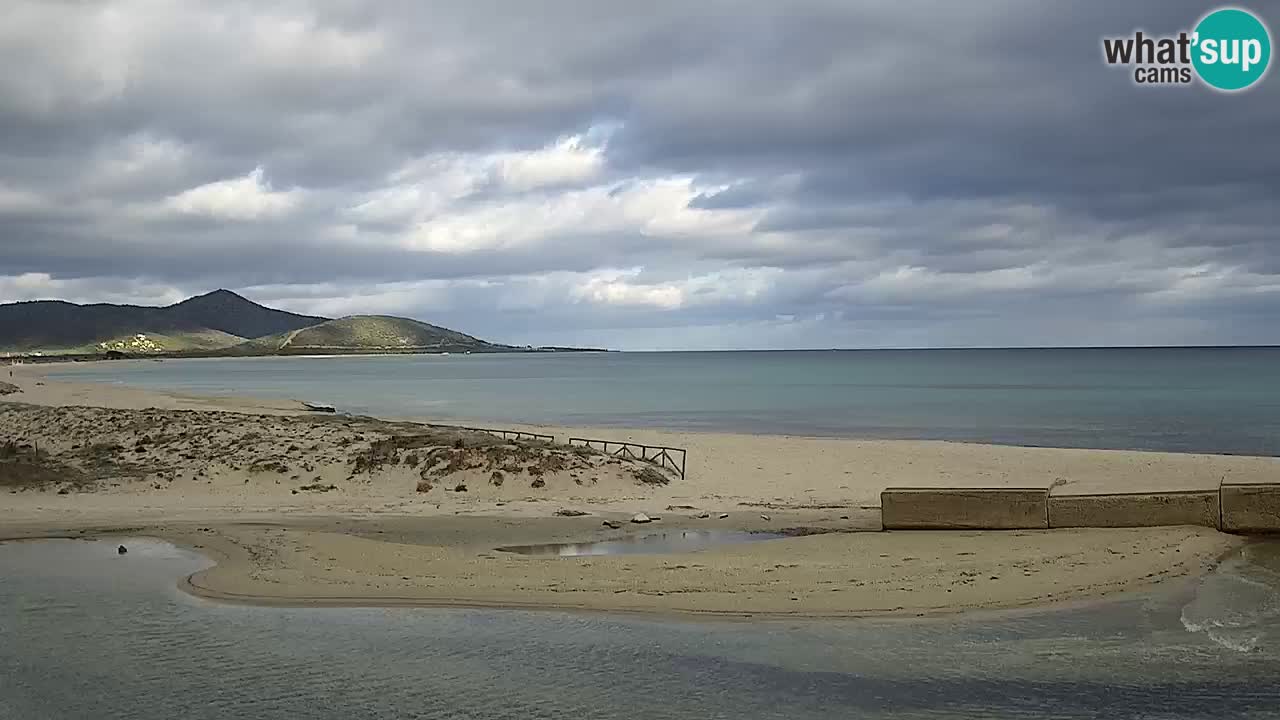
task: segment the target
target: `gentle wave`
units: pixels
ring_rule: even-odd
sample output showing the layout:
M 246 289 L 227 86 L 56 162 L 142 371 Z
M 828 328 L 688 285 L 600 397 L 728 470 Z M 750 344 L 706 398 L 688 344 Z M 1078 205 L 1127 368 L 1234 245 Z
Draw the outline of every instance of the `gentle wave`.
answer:
M 1183 626 L 1189 632 L 1202 634 L 1223 647 L 1242 653 L 1255 652 L 1271 642 L 1276 626 L 1280 624 L 1280 571 L 1277 567 L 1280 555 L 1268 545 L 1257 544 L 1246 547 L 1238 557 L 1227 560 L 1217 571 L 1203 579 L 1197 586 L 1194 598 L 1183 607 L 1180 618 Z

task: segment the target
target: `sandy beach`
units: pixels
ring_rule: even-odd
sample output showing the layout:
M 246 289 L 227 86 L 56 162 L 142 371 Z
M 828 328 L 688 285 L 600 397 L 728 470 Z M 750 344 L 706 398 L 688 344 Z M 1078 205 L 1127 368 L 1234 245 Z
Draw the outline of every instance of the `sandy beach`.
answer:
M 575 435 L 684 447 L 690 451 L 686 478 L 650 465 L 556 445 L 512 443 L 488 434 L 310 412 L 299 402 L 183 396 L 124 387 L 49 381 L 38 366 L 20 366 L 7 381 L 19 389 L 0 397 L 0 442 L 13 449 L 0 470 L 0 538 L 110 534 L 153 535 L 207 552 L 218 564 L 190 578 L 185 587 L 197 595 L 232 601 L 295 604 L 407 604 L 558 608 L 790 617 L 826 617 L 933 613 L 1096 597 L 1202 572 L 1244 539 L 1194 527 L 993 532 L 879 532 L 878 493 L 887 486 L 1016 485 L 1143 486 L 1155 480 L 1174 486 L 1227 478 L 1243 482 L 1275 476 L 1272 458 L 1009 447 L 940 442 L 863 440 L 557 427 L 527 428 L 564 438 Z M 715 546 L 690 553 L 557 558 L 496 551 L 506 545 L 602 540 L 681 530 L 766 531 L 794 535 L 785 539 Z M 659 519 L 643 525 L 628 522 L 636 512 Z

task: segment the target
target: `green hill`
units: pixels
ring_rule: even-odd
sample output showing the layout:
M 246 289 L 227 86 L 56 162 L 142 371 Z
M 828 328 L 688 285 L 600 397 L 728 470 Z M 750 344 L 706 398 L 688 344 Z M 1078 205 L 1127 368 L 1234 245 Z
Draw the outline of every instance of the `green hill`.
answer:
M 133 354 L 163 352 L 177 352 L 214 350 L 232 347 L 245 342 L 244 338 L 216 330 L 199 330 L 164 334 L 160 333 L 139 333 L 129 336 L 103 341 L 82 347 L 69 349 L 69 352 L 88 353 L 115 351 Z
M 227 290 L 219 290 L 164 307 L 104 304 L 83 305 L 55 300 L 0 304 L 0 352 L 93 353 L 114 349 L 130 352 L 153 352 L 187 350 L 211 350 L 235 346 L 250 338 L 291 331 L 324 322 L 326 318 L 296 314 L 265 307 Z
M 390 316 L 349 316 L 305 328 L 248 341 L 234 349 L 241 352 L 308 353 L 341 352 L 442 352 L 495 351 L 509 348 L 483 341 L 460 332 L 410 319 Z

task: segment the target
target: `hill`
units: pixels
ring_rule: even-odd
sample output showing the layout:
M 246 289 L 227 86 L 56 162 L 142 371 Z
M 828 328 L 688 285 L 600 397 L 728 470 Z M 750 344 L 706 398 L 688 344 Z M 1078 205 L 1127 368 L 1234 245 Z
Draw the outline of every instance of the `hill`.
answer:
M 288 331 L 325 322 L 328 318 L 317 316 L 302 315 L 266 307 L 227 290 L 218 290 L 194 297 L 168 307 L 163 310 L 179 315 L 194 326 L 220 331 L 243 338 L 255 338 Z
M 15 352 L 101 352 L 112 349 L 128 352 L 147 352 L 220 349 L 240 344 L 246 339 L 291 331 L 325 322 L 327 318 L 301 315 L 265 307 L 227 290 L 218 290 L 164 307 L 105 304 L 82 305 L 58 300 L 21 302 L 0 305 L 0 350 Z
M 490 351 L 511 349 L 506 346 L 492 344 L 460 332 L 410 319 L 391 316 L 349 316 L 301 329 L 252 340 L 237 347 L 236 351 L 277 353 L 372 352 L 443 352 Z

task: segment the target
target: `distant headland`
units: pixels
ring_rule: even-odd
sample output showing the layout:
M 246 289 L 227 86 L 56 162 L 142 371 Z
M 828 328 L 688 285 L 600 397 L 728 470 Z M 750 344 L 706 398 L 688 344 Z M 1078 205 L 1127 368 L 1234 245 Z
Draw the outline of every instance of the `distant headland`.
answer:
M 78 304 L 57 300 L 45 300 L 0 304 L 0 352 L 11 358 L 72 360 L 129 357 L 194 357 L 386 353 L 464 353 L 598 351 L 594 348 L 516 346 L 488 342 L 458 331 L 407 318 L 377 315 L 357 315 L 334 319 L 293 313 L 264 306 L 228 290 L 221 289 L 163 307 L 105 304 Z

